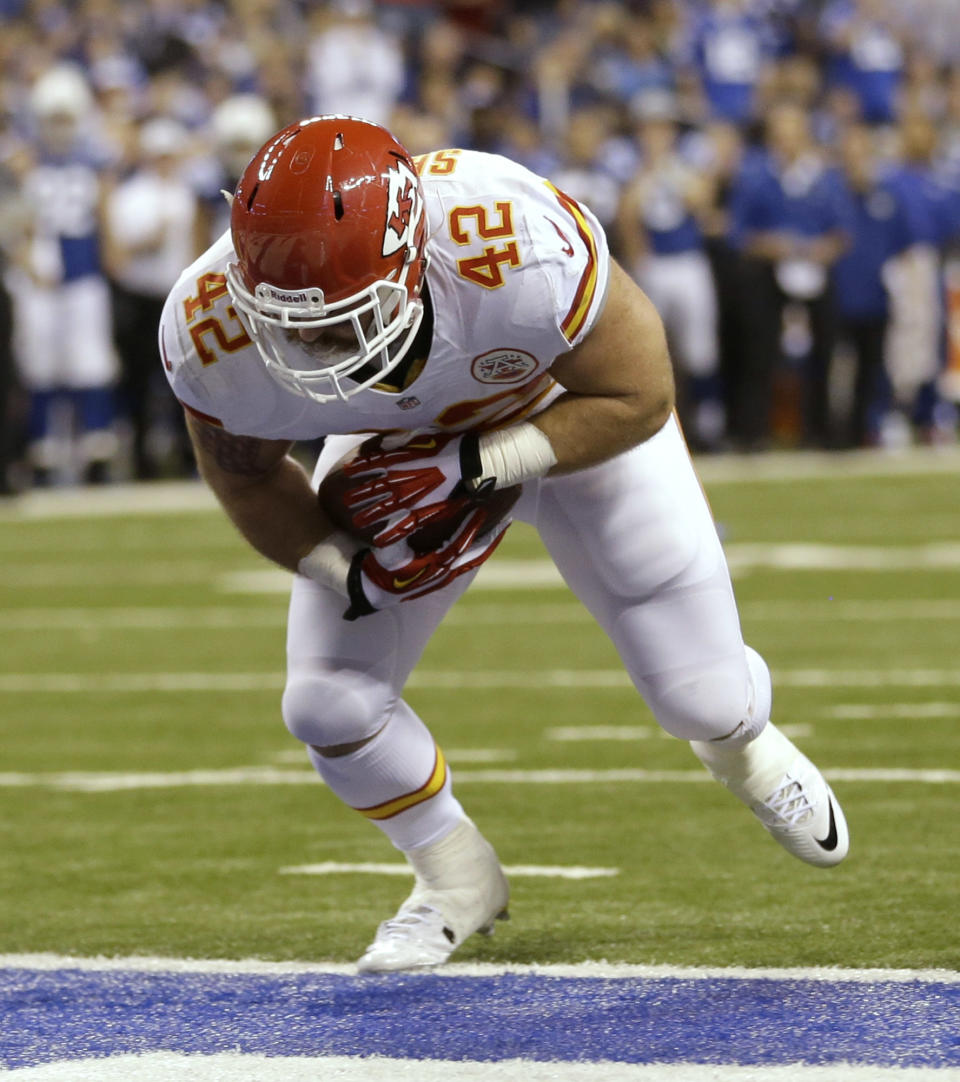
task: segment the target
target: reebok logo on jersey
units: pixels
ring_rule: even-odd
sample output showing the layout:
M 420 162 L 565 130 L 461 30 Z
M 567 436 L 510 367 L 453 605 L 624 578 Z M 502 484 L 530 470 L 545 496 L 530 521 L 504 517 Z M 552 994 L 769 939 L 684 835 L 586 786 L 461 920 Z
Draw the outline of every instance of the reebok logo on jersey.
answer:
M 472 362 L 471 373 L 478 382 L 490 384 L 514 384 L 526 381 L 539 365 L 537 358 L 525 351 L 513 349 L 496 349 L 475 357 Z

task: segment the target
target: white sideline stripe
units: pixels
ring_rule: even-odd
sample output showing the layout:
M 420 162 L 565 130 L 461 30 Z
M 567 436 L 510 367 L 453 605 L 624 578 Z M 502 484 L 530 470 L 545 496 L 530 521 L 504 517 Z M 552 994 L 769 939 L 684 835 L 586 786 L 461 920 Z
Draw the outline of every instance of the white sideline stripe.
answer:
M 0 772 L 0 788 L 42 788 L 81 793 L 106 793 L 132 790 L 244 785 L 318 785 L 323 783 L 313 770 L 296 770 L 265 766 L 140 773 L 108 772 Z M 551 769 L 529 770 L 483 769 L 455 769 L 456 784 L 543 785 L 637 783 L 703 783 L 712 780 L 705 770 L 648 770 L 640 768 L 617 769 Z M 883 783 L 960 784 L 960 770 L 888 768 L 825 768 L 822 773 L 831 781 Z
M 718 967 L 623 963 L 601 960 L 556 964 L 484 963 L 448 963 L 431 972 L 437 975 L 455 977 L 484 977 L 513 974 L 555 977 L 614 979 L 755 980 L 802 980 L 853 983 L 960 983 L 960 971 L 943 969 L 812 967 Z M 204 959 L 149 956 L 75 956 L 46 952 L 0 953 L 0 969 L 58 970 L 281 975 L 308 973 L 323 974 L 356 974 L 355 963 L 280 961 L 257 959 Z
M 413 872 L 407 863 L 350 863 L 329 861 L 309 864 L 281 867 L 278 873 L 284 875 L 324 875 L 350 873 L 411 877 Z M 514 877 L 539 877 L 578 880 L 595 878 L 616 877 L 621 871 L 617 868 L 571 866 L 510 865 L 502 867 L 506 875 Z
M 0 630 L 165 630 L 175 628 L 207 628 L 284 627 L 287 621 L 286 604 L 260 607 L 222 606 L 169 607 L 161 606 L 67 607 L 25 607 L 0 612 Z M 747 620 L 830 622 L 839 620 L 859 622 L 886 622 L 913 619 L 927 621 L 960 621 L 960 601 L 946 599 L 921 601 L 832 601 L 827 598 L 815 601 L 761 601 L 740 603 L 740 615 Z M 484 625 L 529 625 L 594 622 L 589 612 L 577 602 L 531 602 L 523 604 L 474 603 L 469 599 L 454 607 L 444 619 L 444 627 L 474 627 Z
M 275 671 L 258 673 L 168 672 L 140 673 L 0 673 L 0 693 L 88 693 L 194 692 L 241 693 L 253 691 L 273 691 L 284 687 L 284 673 Z M 407 684 L 409 688 L 435 690 L 510 688 L 529 690 L 574 689 L 619 690 L 633 688 L 628 676 L 624 670 L 524 670 L 441 671 L 437 670 L 414 671 Z M 960 687 L 960 669 L 895 669 L 873 670 L 785 669 L 773 671 L 774 684 L 784 687 L 857 687 L 872 688 L 895 687 Z
M 350 1082 L 515 1082 L 518 1078 L 528 1082 L 946 1082 L 957 1077 L 954 1071 L 919 1068 L 884 1068 L 846 1064 L 813 1067 L 803 1064 L 758 1067 L 692 1063 L 641 1065 L 611 1062 L 595 1063 L 544 1062 L 520 1060 L 486 1062 L 392 1059 L 385 1057 L 271 1057 L 230 1052 L 207 1056 L 159 1052 L 150 1054 L 68 1061 L 6 1072 L 0 1065 L 0 1074 L 9 1075 L 11 1082 L 158 1082 L 161 1078 L 165 1082 L 317 1082 L 318 1078 Z

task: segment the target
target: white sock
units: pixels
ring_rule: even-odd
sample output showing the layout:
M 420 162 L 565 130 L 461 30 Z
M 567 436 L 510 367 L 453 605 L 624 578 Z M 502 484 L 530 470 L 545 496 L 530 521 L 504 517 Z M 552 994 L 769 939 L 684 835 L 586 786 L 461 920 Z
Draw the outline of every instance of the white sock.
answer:
M 403 851 L 430 844 L 451 831 L 466 816 L 459 802 L 453 795 L 450 772 L 440 751 L 428 729 L 407 704 L 400 699 L 390 720 L 376 736 L 356 752 L 338 757 L 324 757 L 312 747 L 307 750 L 314 767 L 334 793 L 377 825 L 398 849 Z

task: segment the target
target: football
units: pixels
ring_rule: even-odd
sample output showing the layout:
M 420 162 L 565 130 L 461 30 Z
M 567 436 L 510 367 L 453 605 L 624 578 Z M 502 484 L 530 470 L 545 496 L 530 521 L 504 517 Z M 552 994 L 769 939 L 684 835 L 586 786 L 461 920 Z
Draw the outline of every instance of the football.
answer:
M 478 506 L 485 506 L 490 516 L 481 536 L 491 531 L 509 514 L 521 494 L 522 485 L 514 485 L 491 493 L 478 500 L 471 499 L 463 503 L 439 504 L 436 513 L 407 539 L 412 549 L 419 554 L 437 549 L 452 537 L 467 516 Z M 330 470 L 320 483 L 318 497 L 321 508 L 333 525 L 370 545 L 380 526 L 374 525 L 359 531 L 354 527 L 344 502 L 344 494 L 351 482 L 343 470 L 343 465 L 352 458 L 352 453 Z

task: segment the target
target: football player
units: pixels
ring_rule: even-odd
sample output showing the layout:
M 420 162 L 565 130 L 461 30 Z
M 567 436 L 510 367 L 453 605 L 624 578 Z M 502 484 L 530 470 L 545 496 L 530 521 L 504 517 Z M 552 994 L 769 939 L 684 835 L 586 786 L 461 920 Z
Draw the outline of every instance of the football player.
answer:
M 843 814 L 821 774 L 769 721 L 772 685 L 765 661 L 744 643 L 721 544 L 673 413 L 671 369 L 660 321 L 645 295 L 613 261 L 593 213 L 544 179 L 501 157 L 465 150 L 440 150 L 415 160 L 381 127 L 350 117 L 321 115 L 282 129 L 252 158 L 233 195 L 231 229 L 185 272 L 168 299 L 160 330 L 161 350 L 171 387 L 184 406 L 203 475 L 240 531 L 258 551 L 294 573 L 283 718 L 332 792 L 382 830 L 414 868 L 415 887 L 396 915 L 382 923 L 358 966 L 365 972 L 441 964 L 466 938 L 506 912 L 509 888 L 493 849 L 458 803 L 442 753 L 401 692 L 431 634 L 500 540 L 508 518 L 497 521 L 484 494 L 521 484 L 515 516 L 535 525 L 564 577 L 615 643 L 634 683 L 664 729 L 684 741 L 794 856 L 816 865 L 835 865 L 849 846 Z M 317 499 L 316 486 L 337 469 L 345 529 L 334 528 Z M 326 438 L 312 482 L 289 454 L 293 441 Z M 455 510 L 448 536 L 427 550 L 410 543 L 421 526 Z
M 30 210 L 29 241 L 7 276 L 14 304 L 14 348 L 23 382 L 29 393 L 29 455 L 36 485 L 70 479 L 76 463 L 82 478 L 91 482 L 107 481 L 118 449 L 114 395 L 117 361 L 113 343 L 110 292 L 101 261 L 100 211 L 103 194 L 101 175 L 107 162 L 88 129 L 96 104 L 83 72 L 67 63 L 49 68 L 33 83 L 28 100 L 31 119 L 36 124 L 36 159 L 23 178 L 22 195 Z

